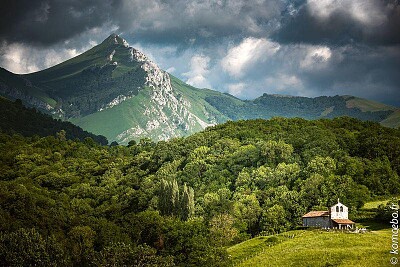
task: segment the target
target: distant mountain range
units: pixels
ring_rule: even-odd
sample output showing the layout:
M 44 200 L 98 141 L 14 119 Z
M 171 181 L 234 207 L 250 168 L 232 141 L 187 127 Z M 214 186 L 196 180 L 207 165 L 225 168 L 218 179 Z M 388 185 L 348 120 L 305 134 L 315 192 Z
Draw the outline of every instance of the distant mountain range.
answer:
M 210 126 L 230 120 L 261 118 L 267 119 L 275 116 L 292 117 L 300 117 L 308 119 L 327 118 L 347 116 L 379 122 L 384 126 L 393 127 L 400 127 L 400 109 L 368 100 L 351 96 L 325 96 L 314 98 L 273 95 L 266 94 L 254 100 L 241 100 L 231 95 L 207 89 L 198 89 L 187 84 L 161 69 L 144 54 L 132 47 L 123 39 L 114 33 L 100 44 L 80 55 L 55 66 L 38 72 L 24 75 L 14 74 L 4 69 L 0 69 L 0 95 L 10 99 L 21 99 L 25 105 L 33 107 L 50 114 L 54 117 L 69 121 L 92 133 L 105 136 L 109 140 L 124 144 L 133 139 L 137 140 L 146 137 L 156 140 L 161 140 L 188 135 Z

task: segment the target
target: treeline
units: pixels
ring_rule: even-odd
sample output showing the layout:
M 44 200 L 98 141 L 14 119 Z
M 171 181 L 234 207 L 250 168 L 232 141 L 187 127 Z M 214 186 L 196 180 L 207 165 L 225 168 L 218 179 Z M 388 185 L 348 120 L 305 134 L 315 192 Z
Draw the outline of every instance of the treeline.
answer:
M 78 139 L 82 141 L 88 137 L 101 144 L 105 145 L 109 142 L 104 136 L 96 135 L 83 130 L 83 129 L 67 121 L 62 121 L 58 119 L 54 119 L 50 116 L 42 113 L 33 108 L 24 107 L 20 99 L 13 102 L 1 97 L 0 98 L 0 132 L 11 134 L 20 134 L 24 136 L 32 136 L 36 135 L 44 137 L 52 135 L 53 136 L 58 132 L 65 130 L 67 139 Z
M 84 141 L 64 140 L 61 133 L 56 137 L 30 138 L 0 134 L 0 262 L 5 266 L 57 266 L 228 266 L 230 262 L 225 247 L 261 233 L 275 233 L 295 228 L 301 223 L 301 216 L 312 208 L 325 209 L 339 199 L 350 208 L 350 215 L 372 197 L 400 194 L 400 130 L 385 128 L 376 123 L 364 122 L 348 118 L 312 121 L 276 118 L 268 121 L 261 120 L 230 122 L 210 128 L 190 137 L 155 143 L 146 138 L 137 143 L 133 141 L 127 146 L 100 146 L 88 138 Z

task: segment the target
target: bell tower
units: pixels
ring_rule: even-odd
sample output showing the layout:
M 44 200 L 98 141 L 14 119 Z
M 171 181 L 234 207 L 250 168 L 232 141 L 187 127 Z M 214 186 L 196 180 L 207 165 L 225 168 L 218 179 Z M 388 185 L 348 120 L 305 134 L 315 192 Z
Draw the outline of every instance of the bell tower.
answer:
M 340 203 L 339 199 L 338 198 L 338 203 L 334 205 L 330 208 L 330 215 L 331 219 L 348 219 L 348 207 Z

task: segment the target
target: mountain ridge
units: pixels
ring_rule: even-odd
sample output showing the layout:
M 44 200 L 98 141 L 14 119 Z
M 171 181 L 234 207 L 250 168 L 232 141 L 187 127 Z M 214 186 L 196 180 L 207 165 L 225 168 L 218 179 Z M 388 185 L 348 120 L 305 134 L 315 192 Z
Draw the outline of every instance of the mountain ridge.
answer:
M 398 108 L 368 100 L 351 96 L 324 96 L 313 98 L 265 94 L 253 100 L 242 100 L 228 94 L 208 89 L 199 89 L 189 85 L 163 70 L 140 51 L 132 47 L 118 35 L 112 34 L 100 44 L 77 56 L 52 67 L 35 73 L 20 75 L 14 74 L 4 69 L 0 69 L 0 94 L 11 99 L 20 99 L 26 104 L 40 109 L 57 118 L 70 121 L 88 131 L 106 136 L 108 140 L 126 144 L 129 140 L 149 137 L 155 140 L 163 140 L 188 135 L 210 126 L 230 120 L 251 119 L 261 118 L 266 119 L 277 116 L 290 117 L 300 117 L 308 119 L 331 118 L 342 116 L 351 116 L 359 119 L 380 122 L 387 127 L 398 127 L 400 123 L 400 113 Z

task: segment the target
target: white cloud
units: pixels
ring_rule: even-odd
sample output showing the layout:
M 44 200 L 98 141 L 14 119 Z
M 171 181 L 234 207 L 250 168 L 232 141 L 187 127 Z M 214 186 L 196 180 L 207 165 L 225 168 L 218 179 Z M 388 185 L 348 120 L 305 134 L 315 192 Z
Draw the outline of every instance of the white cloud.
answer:
M 177 47 L 169 45 L 158 46 L 148 45 L 150 44 L 143 45 L 140 43 L 130 43 L 130 47 L 131 46 L 145 54 L 150 60 L 158 64 L 161 68 L 166 69 L 172 67 L 176 68 L 175 67 L 175 65 L 170 60 L 177 56 L 176 55 L 177 51 Z
M 256 39 L 258 38 L 245 38 L 239 45 L 234 47 L 230 49 L 225 57 L 221 60 L 221 64 L 222 68 L 232 76 L 239 78 L 243 76 L 248 69 L 252 67 L 256 64 L 260 62 L 264 62 L 271 56 L 277 52 L 280 48 L 279 44 L 271 41 L 264 38 Z
M 282 73 L 278 73 L 272 77 L 269 77 L 265 79 L 265 86 L 270 89 L 269 90 L 270 93 L 280 93 L 296 95 L 302 95 L 303 92 L 304 94 L 303 88 L 304 90 L 303 84 L 300 78 L 293 74 Z
M 177 70 L 173 67 L 168 67 L 170 68 L 166 69 L 166 72 L 171 73 L 173 73 Z
M 15 73 L 22 74 L 34 72 L 53 66 L 78 55 L 88 49 L 90 47 L 86 47 L 78 51 L 77 49 L 61 48 L 55 48 L 49 49 L 43 48 L 39 48 L 27 46 L 19 43 L 10 43 L 12 44 L 3 43 L 0 49 L 0 54 L 2 55 L 0 58 L 0 65 L 10 71 Z
M 85 33 L 56 44 L 47 47 L 37 46 L 15 42 L 13 43 L 9 43 L 5 41 L 0 42 L 0 66 L 5 68 L 12 72 L 22 74 L 34 72 L 48 68 L 76 56 L 88 50 L 106 38 L 110 33 L 115 31 L 118 28 L 113 24 L 107 23 L 102 26 L 89 29 Z M 45 6 L 47 11 L 47 5 L 43 5 Z
M 62 62 L 66 60 L 74 57 L 80 54 L 76 49 L 64 49 L 62 52 L 53 50 L 50 50 L 45 54 L 44 59 L 44 64 L 45 68 L 47 68 L 53 66 Z
M 32 60 L 32 57 L 29 52 L 27 47 L 21 44 L 12 44 L 8 45 L 4 43 L 1 49 L 1 54 L 3 54 L 1 65 L 8 70 L 15 73 L 27 73 L 34 72 L 40 70 L 39 66 L 37 65 L 35 60 Z
M 189 65 L 190 70 L 188 72 L 181 74 L 189 79 L 185 80 L 189 84 L 196 87 L 205 88 L 209 88 L 211 87 L 205 76 L 209 73 L 209 68 L 208 70 L 210 59 L 208 56 L 200 55 L 195 55 L 191 58 L 190 63 L 190 67 Z
M 98 43 L 97 42 L 93 40 L 89 40 L 89 45 L 93 47 L 97 45 Z
M 308 0 L 307 5 L 311 13 L 322 20 L 328 19 L 330 16 L 336 12 L 344 13 L 350 16 L 357 21 L 367 26 L 379 25 L 385 22 L 387 18 L 384 10 L 381 5 L 377 5 L 377 1 L 371 0 Z
M 242 94 L 244 89 L 246 89 L 247 85 L 246 84 L 241 82 L 241 83 L 230 84 L 228 85 L 228 89 L 229 93 L 235 96 L 238 96 Z
M 303 69 L 309 70 L 318 69 L 325 67 L 330 59 L 332 55 L 331 49 L 329 47 L 323 46 L 308 46 L 304 49 L 306 49 L 306 55 L 300 63 L 300 67 Z

